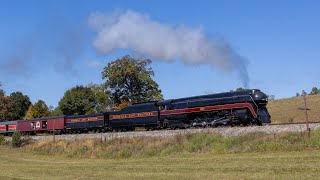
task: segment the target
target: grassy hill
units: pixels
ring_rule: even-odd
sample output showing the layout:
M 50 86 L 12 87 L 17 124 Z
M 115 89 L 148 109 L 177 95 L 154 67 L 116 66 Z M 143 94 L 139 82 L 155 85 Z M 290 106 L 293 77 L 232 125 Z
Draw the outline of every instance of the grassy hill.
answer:
M 304 107 L 304 102 L 303 97 L 299 96 L 301 97 L 296 97 L 283 99 L 275 100 L 270 101 L 267 107 L 271 116 L 272 120 L 272 123 L 280 123 L 299 122 L 305 122 L 305 112 L 301 110 L 298 110 L 299 107 Z M 320 122 L 320 95 L 308 95 L 306 96 L 307 102 L 307 107 L 311 109 L 312 110 L 308 111 L 308 116 L 309 122 Z

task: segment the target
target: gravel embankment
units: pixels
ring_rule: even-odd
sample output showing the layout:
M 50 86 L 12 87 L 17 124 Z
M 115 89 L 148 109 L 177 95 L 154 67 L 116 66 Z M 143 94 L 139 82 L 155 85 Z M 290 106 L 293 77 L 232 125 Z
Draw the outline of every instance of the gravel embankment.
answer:
M 219 134 L 225 136 L 236 136 L 243 135 L 247 133 L 256 132 L 263 132 L 271 134 L 276 134 L 282 132 L 297 132 L 306 131 L 306 124 L 291 124 L 289 125 L 267 125 L 263 126 L 243 127 L 230 127 L 208 128 L 191 129 L 179 130 L 171 130 L 149 131 L 122 132 L 97 133 L 95 134 L 74 134 L 56 135 L 54 139 L 65 139 L 69 140 L 82 139 L 102 138 L 104 140 L 108 140 L 116 138 L 129 138 L 145 136 L 150 137 L 161 137 L 166 138 L 174 136 L 179 134 L 194 133 L 204 132 L 213 133 Z M 38 140 L 51 139 L 53 138 L 52 134 L 51 136 L 31 136 L 34 140 Z M 315 123 L 310 125 L 310 130 L 320 129 L 320 123 Z

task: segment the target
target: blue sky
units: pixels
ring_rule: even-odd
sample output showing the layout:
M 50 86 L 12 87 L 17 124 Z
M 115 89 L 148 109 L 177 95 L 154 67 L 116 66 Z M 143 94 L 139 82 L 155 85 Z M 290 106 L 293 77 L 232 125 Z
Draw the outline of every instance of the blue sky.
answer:
M 134 49 L 116 49 L 111 52 L 101 54 L 93 44 L 98 34 L 88 24 L 89 16 L 97 12 L 106 13 L 131 11 L 149 17 L 151 21 L 170 27 L 185 27 L 196 30 L 201 29 L 202 34 L 208 39 L 222 38 L 230 44 L 235 52 L 246 60 L 249 79 L 248 87 L 259 89 L 278 98 L 292 97 L 303 89 L 309 92 L 313 86 L 320 87 L 320 26 L 319 22 L 320 14 L 320 5 L 319 1 L 236 1 L 145 1 L 141 0 L 137 1 L 49 1 L 8 1 L 2 0 L 0 8 L 0 81 L 4 90 L 9 94 L 16 91 L 20 91 L 29 96 L 33 102 L 42 99 L 49 105 L 56 106 L 66 90 L 80 84 L 85 85 L 91 82 L 96 83 L 102 83 L 101 74 L 102 69 L 107 63 L 128 53 L 135 57 Z M 195 65 L 185 64 L 181 58 L 174 58 L 169 62 L 156 57 L 151 66 L 155 72 L 154 78 L 161 88 L 166 99 L 183 97 L 204 94 L 210 92 L 224 92 L 244 85 L 236 71 L 225 71 L 218 67 L 206 63 Z

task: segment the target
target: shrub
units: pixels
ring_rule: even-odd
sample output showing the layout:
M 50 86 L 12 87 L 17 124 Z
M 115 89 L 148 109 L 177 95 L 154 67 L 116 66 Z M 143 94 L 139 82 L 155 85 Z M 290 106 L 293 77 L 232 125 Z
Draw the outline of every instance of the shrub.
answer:
M 5 137 L 1 135 L 0 136 L 0 145 L 4 143 L 5 141 Z
M 12 138 L 12 146 L 15 147 L 20 147 L 22 143 L 21 135 L 20 132 L 17 131 L 13 133 Z

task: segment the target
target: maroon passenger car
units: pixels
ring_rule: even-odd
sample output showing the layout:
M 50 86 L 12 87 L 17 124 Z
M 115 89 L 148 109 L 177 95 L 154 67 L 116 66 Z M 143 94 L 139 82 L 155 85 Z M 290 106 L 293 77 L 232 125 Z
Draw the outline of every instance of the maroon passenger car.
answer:
M 52 131 L 59 132 L 63 132 L 65 128 L 65 116 L 57 116 L 55 117 L 50 117 L 33 119 L 29 120 L 19 121 L 17 123 L 17 130 L 24 133 L 25 134 L 32 134 L 50 132 L 54 132 Z

